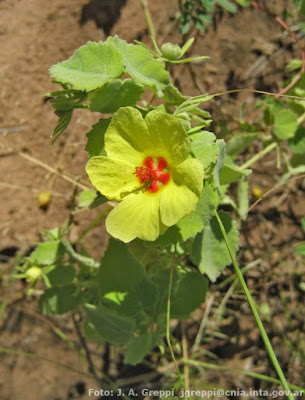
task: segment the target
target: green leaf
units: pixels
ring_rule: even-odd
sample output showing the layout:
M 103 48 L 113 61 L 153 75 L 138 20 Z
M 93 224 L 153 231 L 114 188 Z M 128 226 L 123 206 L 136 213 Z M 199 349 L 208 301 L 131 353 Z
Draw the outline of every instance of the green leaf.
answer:
M 199 200 L 197 204 L 196 209 L 192 214 L 186 216 L 179 221 L 177 225 L 180 230 L 180 234 L 184 242 L 191 237 L 193 237 L 198 233 L 202 231 L 204 225 L 208 225 L 210 220 L 213 216 L 218 200 L 218 194 L 213 181 L 210 179 L 205 179 L 203 183 L 203 189 Z
M 35 263 L 39 265 L 50 265 L 55 264 L 58 259 L 60 258 L 63 253 L 60 240 L 59 240 L 54 241 L 41 243 L 39 243 L 35 250 L 30 254 L 29 258 L 30 262 Z
M 305 14 L 305 4 L 304 0 L 294 0 L 295 7 L 297 8 L 297 13 L 298 11 L 299 16 L 303 16 L 304 18 Z
M 224 163 L 226 155 L 226 144 L 224 140 L 222 139 L 216 141 L 219 151 L 219 152 L 214 170 L 213 171 L 214 178 L 216 186 L 220 192 L 221 193 L 222 192 L 220 186 L 220 172 L 224 165 Z
M 105 196 L 102 195 L 98 192 L 96 197 L 94 201 L 89 207 L 91 209 L 93 209 L 100 206 L 101 205 L 102 205 L 109 201 L 108 200 Z
M 172 225 L 169 229 L 168 228 L 164 234 L 159 236 L 155 241 L 151 242 L 147 241 L 146 243 L 145 241 L 145 246 L 149 246 L 147 247 L 154 246 L 165 247 L 174 244 L 178 243 L 180 239 L 180 235 L 178 227 L 175 224 L 173 227 Z
M 186 216 L 180 220 L 177 224 L 180 230 L 180 234 L 182 238 L 183 242 L 190 238 L 195 236 L 198 233 L 202 231 L 204 225 L 203 222 L 202 218 L 202 214 L 196 209 L 194 212 Z
M 50 93 L 46 95 L 47 99 L 51 98 L 49 101 L 56 110 L 71 110 L 73 109 L 85 101 L 87 97 L 87 93 L 82 91 L 78 91 L 71 89 L 65 89 L 59 91 Z
M 187 268 L 184 269 L 180 268 L 176 268 L 173 275 L 173 279 L 171 297 L 171 304 L 170 317 L 174 319 L 184 319 L 189 317 L 189 314 L 201 305 L 205 298 L 208 287 L 206 279 L 197 271 Z M 158 313 L 166 313 L 167 300 L 169 283 L 169 271 L 164 271 L 153 278 L 155 283 L 159 289 L 160 295 L 160 299 L 157 307 Z
M 119 50 L 123 57 L 125 66 L 125 71 L 135 80 L 140 83 L 157 92 L 158 97 L 162 97 L 163 90 L 169 83 L 169 75 L 163 64 L 156 60 L 151 53 L 141 46 L 137 45 L 129 44 L 125 41 L 116 37 L 109 37 L 106 43 L 110 43 L 114 45 L 117 50 Z
M 143 86 L 130 79 L 126 79 L 122 81 L 118 79 L 108 81 L 102 88 L 96 90 L 89 95 L 89 100 L 91 100 L 90 107 L 91 111 L 95 112 L 108 113 L 113 113 L 117 111 L 120 107 L 130 106 L 134 106 L 141 98 L 144 92 Z
M 129 309 L 133 302 L 136 306 L 138 312 L 142 308 L 149 311 L 157 298 L 157 291 L 153 284 L 146 274 L 144 270 L 137 260 L 132 256 L 128 250 L 127 246 L 123 243 L 113 239 L 110 239 L 108 247 L 102 261 L 98 274 L 99 289 L 102 296 L 111 292 L 119 292 L 127 294 L 126 301 Z
M 180 31 L 181 35 L 186 35 L 188 32 L 190 28 L 190 21 L 183 23 L 180 25 Z
M 282 140 L 286 140 L 294 136 L 295 131 L 297 127 L 297 117 L 294 113 L 287 109 L 280 110 L 276 109 L 273 111 L 274 117 L 274 133 L 278 138 Z
M 129 250 L 133 256 L 141 265 L 145 270 L 150 277 L 158 273 L 162 270 L 168 270 L 172 262 L 172 255 L 167 251 L 158 247 L 154 246 L 147 246 L 147 242 L 137 239 L 132 242 L 129 246 Z
M 235 4 L 230 1 L 226 0 L 217 0 L 217 3 L 222 7 L 231 13 L 233 13 L 234 14 L 237 10 L 237 8 Z
M 286 69 L 288 72 L 292 72 L 295 71 L 299 69 L 301 69 L 302 65 L 302 60 L 300 59 L 293 59 L 293 61 L 292 59 L 286 67 Z
M 289 139 L 288 144 L 289 142 L 289 147 L 291 148 L 292 152 L 297 154 L 301 154 L 305 153 L 305 128 L 303 127 L 298 127 L 293 138 Z
M 180 57 L 181 57 L 187 52 L 194 42 L 195 39 L 194 38 L 190 38 L 183 46 L 181 50 L 181 52 Z
M 305 256 L 305 242 L 304 244 L 300 244 L 295 247 L 295 252 L 298 254 L 302 256 Z
M 44 294 L 39 298 L 39 307 L 42 312 L 48 315 L 57 314 L 63 314 L 70 311 L 74 309 L 79 305 L 81 298 L 81 293 L 80 288 L 73 284 L 68 285 L 60 287 L 56 287 L 49 289 L 45 290 Z
M 147 354 L 151 351 L 153 347 L 155 347 L 159 339 L 159 335 L 153 332 L 151 332 L 146 334 L 139 336 L 128 346 L 125 356 L 124 363 L 127 364 L 135 365 L 141 362 Z
M 145 276 L 144 270 L 134 257 L 130 253 L 126 245 L 121 242 L 111 238 L 108 247 L 102 260 L 102 263 L 98 273 L 99 288 L 102 296 L 103 295 L 109 292 L 127 292 L 131 290 L 136 286 L 140 284 Z
M 117 345 L 124 344 L 128 343 L 132 338 L 132 334 L 135 328 L 135 324 L 133 320 L 122 315 L 118 315 L 115 311 L 111 310 L 106 307 L 101 305 L 97 307 L 93 305 L 89 304 L 85 304 L 84 308 L 89 321 L 94 327 L 97 333 L 105 340 Z
M 170 84 L 165 88 L 163 92 L 164 96 L 163 98 L 164 102 L 168 104 L 169 105 L 179 105 L 186 101 L 186 97 L 182 95 L 180 91 L 172 84 Z
M 110 117 L 109 119 L 100 119 L 99 122 L 94 125 L 93 126 L 91 131 L 86 134 L 88 141 L 86 146 L 85 149 L 89 154 L 89 159 L 94 156 L 105 155 L 106 155 L 106 153 L 104 149 L 104 136 L 107 129 L 111 121 Z
M 249 7 L 251 5 L 252 1 L 253 0 L 236 0 L 237 4 L 238 4 L 243 7 Z
M 259 133 L 254 132 L 256 133 L 235 133 L 233 137 L 227 142 L 226 146 L 227 154 L 233 157 L 237 156 L 240 153 L 247 149 L 250 144 L 257 138 Z
M 73 109 L 69 110 L 58 110 L 54 113 L 59 117 L 58 123 L 52 132 L 51 137 L 54 137 L 54 141 L 58 139 L 66 129 L 68 126 L 72 118 L 73 114 Z
M 215 141 L 216 139 L 215 135 L 211 132 L 207 131 L 201 131 L 203 132 L 196 133 L 190 136 L 192 143 L 192 151 L 196 158 L 200 160 L 206 170 L 212 163 L 215 163 L 219 152 L 218 146 Z
M 302 228 L 305 233 L 305 219 L 304 217 L 301 221 Z
M 249 169 L 242 170 L 237 166 L 233 164 L 231 165 L 226 165 L 221 169 L 219 177 L 220 181 L 220 185 L 224 185 L 237 181 L 243 176 L 248 176 L 252 171 L 253 170 Z
M 201 20 L 201 19 L 194 17 L 192 19 L 194 24 L 196 28 L 197 29 L 202 32 L 205 32 L 206 31 L 206 27 L 205 26 Z
M 242 178 L 238 183 L 238 189 L 237 193 L 238 203 L 238 212 L 241 218 L 244 220 L 247 218 L 247 214 L 249 207 L 249 185 L 248 181 L 246 177 L 242 177 Z
M 231 259 L 217 221 L 216 217 L 212 217 L 209 226 L 205 226 L 202 232 L 196 236 L 193 246 L 191 258 L 194 263 L 198 266 L 201 272 L 206 274 L 213 283 L 220 274 L 224 267 L 231 264 Z M 231 247 L 235 253 L 238 249 L 238 231 L 232 218 L 229 213 L 221 211 L 220 210 L 219 215 L 225 228 Z
M 71 265 L 66 266 L 62 265 L 60 265 L 53 268 L 49 273 L 48 271 L 47 276 L 52 286 L 52 287 L 59 286 L 64 286 L 68 285 L 72 282 L 75 277 L 76 273 L 75 272 L 75 268 Z
M 73 89 L 80 90 L 90 91 L 103 86 L 107 82 L 111 79 L 120 77 L 124 70 L 124 63 L 122 55 L 110 42 L 105 43 L 101 42 L 88 42 L 86 45 L 82 46 L 67 60 L 55 65 L 50 68 L 50 75 L 52 79 L 63 84 L 68 84 L 72 85 Z
M 89 190 L 84 190 L 81 192 L 80 193 L 78 199 L 78 206 L 81 208 L 85 208 L 90 206 L 95 200 L 97 196 L 97 195 L 96 191 L 92 189 L 87 189 Z

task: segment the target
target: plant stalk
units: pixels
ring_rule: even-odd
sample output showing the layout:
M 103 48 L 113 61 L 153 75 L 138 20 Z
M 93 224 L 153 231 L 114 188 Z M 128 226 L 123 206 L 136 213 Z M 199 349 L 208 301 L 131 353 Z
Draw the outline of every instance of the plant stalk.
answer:
M 295 400 L 292 395 L 288 384 L 278 361 L 271 344 L 262 322 L 259 315 L 249 290 L 239 267 L 236 259 L 229 242 L 225 229 L 217 211 L 215 211 L 215 215 L 218 221 L 219 226 L 221 230 L 228 250 L 237 276 L 243 289 L 247 299 L 249 305 L 251 309 L 259 329 L 267 351 L 271 361 L 278 376 L 286 392 L 287 397 L 291 400 Z
M 171 343 L 170 336 L 170 316 L 171 300 L 171 296 L 173 277 L 174 267 L 175 265 L 176 251 L 173 256 L 172 265 L 171 265 L 169 281 L 168 295 L 167 302 L 166 326 L 166 339 L 172 359 L 174 363 L 176 370 L 181 382 L 183 382 L 183 380 L 176 360 Z
M 252 157 L 247 161 L 240 167 L 241 170 L 245 170 L 246 169 L 256 162 L 262 158 L 267 154 L 273 150 L 277 147 L 277 143 L 275 142 L 273 142 L 264 149 Z
M 148 6 L 147 0 L 141 0 L 141 3 L 144 13 L 148 27 L 149 32 L 151 36 L 155 39 L 156 39 L 156 35 L 155 30 L 150 13 Z

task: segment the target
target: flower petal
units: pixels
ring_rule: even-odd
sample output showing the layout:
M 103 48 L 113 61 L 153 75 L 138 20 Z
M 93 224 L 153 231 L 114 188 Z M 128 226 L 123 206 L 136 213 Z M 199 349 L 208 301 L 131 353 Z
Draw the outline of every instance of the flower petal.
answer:
M 114 199 L 120 201 L 127 194 L 140 187 L 138 179 L 134 174 L 135 168 L 132 164 L 130 164 L 112 160 L 104 156 L 91 157 L 86 166 L 86 171 L 92 184 L 105 196 L 110 199 Z
M 149 133 L 151 143 L 153 150 L 152 156 L 159 157 L 164 157 L 170 166 L 178 165 L 186 159 L 190 153 L 191 149 L 191 142 L 181 122 L 175 116 L 158 111 L 153 111 L 148 113 L 145 120 Z
M 197 159 L 187 159 L 172 170 L 172 178 L 169 183 L 161 192 L 160 211 L 162 223 L 167 226 L 171 226 L 178 222 L 182 217 L 193 212 L 199 199 L 202 190 L 204 173 L 202 164 Z
M 105 134 L 105 147 L 108 157 L 117 161 L 127 162 L 136 166 L 141 166 L 145 158 L 151 151 L 151 146 L 148 129 L 140 112 L 134 108 L 130 107 L 124 107 L 119 109 L 117 113 L 115 113 L 111 122 Z
M 106 220 L 106 229 L 112 236 L 121 240 L 126 243 L 138 237 L 143 240 L 150 241 L 156 240 L 160 233 L 160 215 L 159 211 L 160 203 L 160 195 L 158 194 L 151 195 L 145 192 L 135 194 L 131 194 L 124 199 L 120 204 L 111 211 Z

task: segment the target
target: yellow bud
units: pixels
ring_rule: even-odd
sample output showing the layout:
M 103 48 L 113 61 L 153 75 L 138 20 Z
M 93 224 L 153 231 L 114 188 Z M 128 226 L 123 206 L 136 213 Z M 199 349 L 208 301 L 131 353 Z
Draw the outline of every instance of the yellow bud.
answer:
M 252 191 L 253 195 L 257 198 L 255 199 L 259 199 L 263 197 L 263 193 L 261 189 L 260 188 L 255 186 L 255 187 L 252 188 Z
M 51 200 L 52 196 L 51 193 L 50 193 L 46 191 L 42 191 L 44 192 L 40 192 L 38 196 L 38 203 L 40 208 L 46 208 L 49 204 Z
M 41 269 L 38 267 L 35 266 L 28 269 L 25 274 L 27 282 L 31 282 L 30 283 L 35 281 L 38 280 L 41 275 Z

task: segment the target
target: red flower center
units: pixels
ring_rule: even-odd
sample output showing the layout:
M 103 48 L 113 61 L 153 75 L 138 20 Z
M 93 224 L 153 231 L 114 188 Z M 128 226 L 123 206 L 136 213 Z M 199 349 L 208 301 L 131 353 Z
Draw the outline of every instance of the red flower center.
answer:
M 142 167 L 136 167 L 134 174 L 138 177 L 139 181 L 142 185 L 144 183 L 151 182 L 148 188 L 148 192 L 155 193 L 160 189 L 160 184 L 164 186 L 169 182 L 170 178 L 170 173 L 164 169 L 168 168 L 167 167 L 167 161 L 162 157 L 157 158 L 157 166 L 155 163 L 153 157 L 147 157 L 144 161 Z

